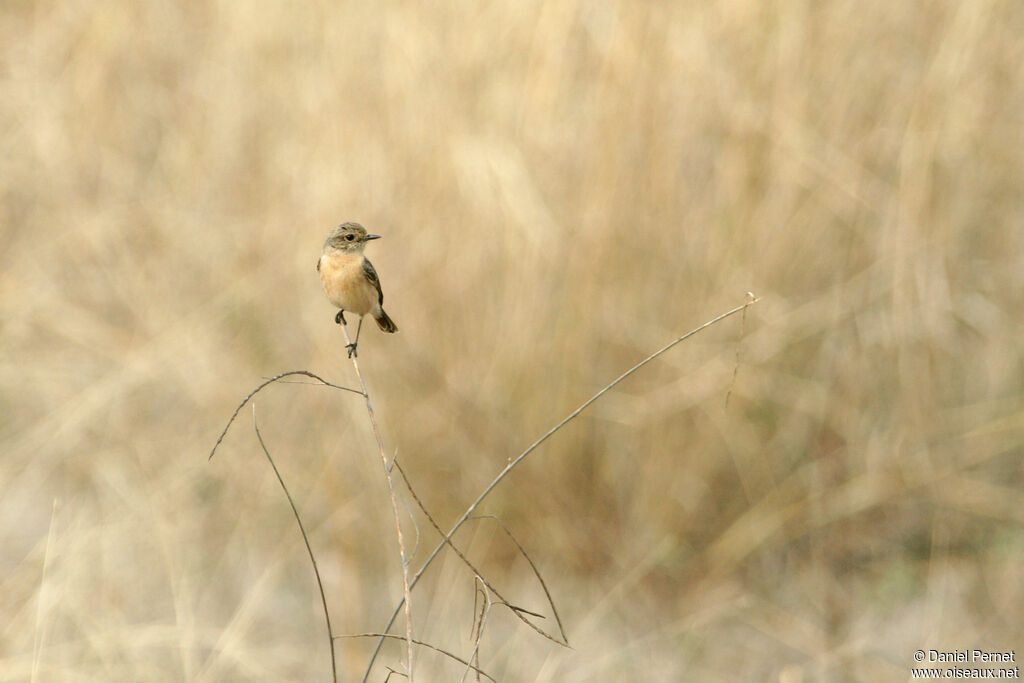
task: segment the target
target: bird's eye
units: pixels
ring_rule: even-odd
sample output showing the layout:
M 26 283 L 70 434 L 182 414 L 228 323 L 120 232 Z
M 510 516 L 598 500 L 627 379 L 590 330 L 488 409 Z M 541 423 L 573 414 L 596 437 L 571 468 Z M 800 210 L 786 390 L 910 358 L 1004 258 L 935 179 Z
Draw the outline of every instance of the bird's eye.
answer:
M 352 234 L 347 234 L 345 237 L 346 240 L 351 241 L 354 239 L 354 235 Z

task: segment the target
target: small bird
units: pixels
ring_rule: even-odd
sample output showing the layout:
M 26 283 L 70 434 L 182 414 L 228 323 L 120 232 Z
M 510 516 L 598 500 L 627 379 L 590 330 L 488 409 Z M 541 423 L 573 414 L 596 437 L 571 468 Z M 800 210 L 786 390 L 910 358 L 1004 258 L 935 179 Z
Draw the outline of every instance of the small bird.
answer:
M 398 331 L 398 327 L 382 309 L 383 295 L 378 275 L 370 262 L 363 254 L 367 241 L 379 239 L 380 235 L 370 234 L 359 223 L 347 222 L 334 228 L 327 237 L 317 267 L 323 288 L 329 301 L 340 309 L 334 318 L 337 324 L 348 324 L 343 314 L 346 310 L 360 316 L 355 341 L 346 346 L 350 358 L 355 356 L 363 317 L 369 312 L 384 332 L 393 333 Z

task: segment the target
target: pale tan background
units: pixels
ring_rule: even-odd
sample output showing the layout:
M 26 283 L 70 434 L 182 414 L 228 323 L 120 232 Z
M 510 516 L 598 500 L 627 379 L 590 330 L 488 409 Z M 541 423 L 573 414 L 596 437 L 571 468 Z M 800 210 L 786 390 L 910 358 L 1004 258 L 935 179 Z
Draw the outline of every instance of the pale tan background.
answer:
M 263 377 L 302 367 L 352 385 L 341 336 L 313 270 L 325 233 L 337 222 L 356 219 L 385 237 L 370 247 L 399 335 L 365 329 L 361 357 L 389 449 L 397 449 L 425 500 L 447 526 L 509 459 L 612 378 L 661 344 L 742 301 L 748 289 L 765 298 L 750 310 L 735 389 L 725 407 L 740 329 L 738 317 L 691 340 L 622 385 L 526 461 L 484 506 L 511 525 L 547 576 L 575 650 L 562 650 L 495 609 L 483 641 L 481 664 L 502 681 L 905 681 L 916 648 L 1024 649 L 1022 446 L 1024 439 L 1024 6 L 1015 1 L 405 2 L 6 1 L 0 17 L 0 681 L 325 681 L 329 662 L 318 598 L 294 522 L 253 436 L 248 409 L 212 464 L 205 456 L 236 403 Z M 379 630 L 401 591 L 382 473 L 359 397 L 285 384 L 257 398 L 264 432 L 307 520 L 339 633 Z M 465 656 L 470 649 L 472 578 L 450 560 L 431 572 L 414 600 L 415 634 Z M 492 526 L 474 526 L 460 539 L 520 605 L 545 609 L 526 567 Z M 461 670 L 428 651 L 418 654 L 419 680 L 457 680 Z M 339 644 L 344 680 L 363 671 L 370 642 Z M 421 518 L 417 565 L 437 538 Z M 401 668 L 401 648 L 390 645 L 381 664 Z

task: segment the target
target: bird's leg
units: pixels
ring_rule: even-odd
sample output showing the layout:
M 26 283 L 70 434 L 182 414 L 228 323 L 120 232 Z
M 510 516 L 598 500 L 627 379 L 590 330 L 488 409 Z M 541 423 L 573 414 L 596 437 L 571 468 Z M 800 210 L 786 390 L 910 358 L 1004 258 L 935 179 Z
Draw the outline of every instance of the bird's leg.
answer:
M 356 351 L 359 337 L 359 334 L 361 330 L 361 325 L 363 321 L 363 317 L 360 317 L 359 322 L 357 328 L 357 332 L 355 341 L 345 346 L 348 350 L 348 357 L 351 358 L 357 355 Z
M 345 318 L 343 313 L 344 313 L 343 309 L 339 310 L 335 317 L 336 324 L 343 324 L 347 325 L 347 322 Z

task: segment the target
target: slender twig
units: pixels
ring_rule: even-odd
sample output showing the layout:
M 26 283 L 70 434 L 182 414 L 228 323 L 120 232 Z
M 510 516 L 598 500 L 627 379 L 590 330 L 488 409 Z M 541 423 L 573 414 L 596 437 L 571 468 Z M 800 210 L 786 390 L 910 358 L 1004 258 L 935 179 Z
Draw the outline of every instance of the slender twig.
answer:
M 442 543 L 448 544 L 458 557 L 474 574 L 498 599 L 500 603 L 510 608 L 514 615 L 542 636 L 560 645 L 569 647 L 563 631 L 563 641 L 562 642 L 527 619 L 522 615 L 526 614 L 543 618 L 543 616 L 516 606 L 508 602 L 501 594 L 483 575 L 452 541 L 450 535 L 446 536 L 413 488 L 409 479 L 397 459 L 393 461 L 393 465 L 399 472 L 411 495 L 432 526 L 443 539 Z
M 298 370 L 281 373 L 268 379 L 259 385 L 247 395 L 235 409 L 211 450 L 208 460 L 211 460 L 240 411 L 256 394 L 269 385 L 278 381 L 285 377 L 296 375 L 303 375 L 314 379 L 326 386 L 351 392 L 365 396 L 364 392 L 351 388 L 338 385 L 331 383 L 312 373 L 304 370 Z
M 510 471 L 548 439 L 606 393 L 635 372 L 683 341 L 709 327 L 743 310 L 760 299 L 755 298 L 747 300 L 744 304 L 724 313 L 677 338 L 635 365 L 597 392 L 505 466 L 493 480 L 467 509 L 445 537 L 437 546 L 410 582 L 410 591 L 418 581 L 455 532 L 472 516 L 476 509 Z M 372 655 L 362 681 L 366 683 L 373 665 L 383 644 L 381 637 Z M 401 602 L 393 612 L 386 627 L 383 631 L 387 634 L 403 607 Z
M 460 657 L 446 650 L 420 640 L 413 639 L 412 642 L 416 645 L 428 648 L 452 659 L 464 665 L 468 665 L 472 669 L 489 680 L 497 682 L 493 677 Z M 336 639 L 347 638 L 363 638 L 370 637 L 383 639 L 392 638 L 390 639 L 406 640 L 403 636 L 393 634 L 379 633 L 363 633 L 357 634 L 335 636 Z
M 409 556 L 415 556 L 419 547 L 421 538 L 420 529 L 412 510 L 406 501 L 403 501 L 403 506 L 410 521 L 413 526 L 415 533 L 415 539 L 412 548 L 409 552 Z
M 415 541 L 411 550 L 409 556 L 415 556 L 419 548 L 421 539 L 421 534 L 419 525 L 412 510 L 407 501 L 403 500 L 403 506 L 415 531 Z M 398 452 L 397 447 L 389 465 L 389 472 L 392 472 L 397 464 Z M 417 501 L 421 508 L 422 510 L 422 504 Z M 406 479 L 406 484 L 408 488 L 408 482 Z M 403 472 L 403 480 L 405 476 Z
M 545 594 L 554 616 L 563 640 L 568 644 L 568 640 L 554 602 L 547 586 L 539 570 L 525 549 L 519 542 L 508 527 L 497 517 L 493 515 L 483 515 L 470 518 L 475 520 L 490 519 L 496 522 L 502 528 L 519 550 L 530 566 Z
M 474 601 L 471 614 L 472 616 L 471 630 L 469 636 L 470 640 L 476 638 L 477 614 L 478 601 L 485 587 L 481 588 L 482 582 L 480 582 L 479 577 L 474 577 Z
M 491 609 L 492 603 L 486 584 L 480 576 L 476 576 L 474 582 L 474 620 L 472 637 L 474 638 L 474 648 L 468 660 L 479 666 L 479 651 L 485 625 Z M 460 679 L 460 683 L 464 681 L 472 667 L 468 664 Z M 476 604 L 478 595 L 482 596 L 480 607 L 479 616 L 477 616 Z M 479 681 L 479 672 L 477 678 Z
M 401 525 L 398 505 L 396 499 L 390 464 L 385 453 L 382 435 L 376 420 L 372 402 L 357 360 L 357 355 L 353 352 L 351 359 L 354 369 L 359 380 L 363 395 L 383 466 L 394 518 L 401 563 L 403 586 L 403 601 L 406 620 L 406 639 L 407 673 L 409 681 L 413 683 L 413 673 L 414 663 L 411 606 L 411 586 L 409 576 L 409 567 Z M 352 344 L 346 325 L 341 325 L 348 345 Z
M 740 358 L 741 346 L 744 338 L 746 326 L 746 315 L 747 309 L 756 299 L 755 295 L 751 292 L 747 292 L 747 302 L 744 306 L 741 321 L 740 331 L 736 346 L 734 367 L 728 390 L 725 397 L 725 406 L 728 407 L 730 398 L 736 381 L 740 364 Z
M 338 681 L 334 639 L 325 593 L 315 557 L 309 539 L 294 501 L 264 441 L 259 429 L 256 417 L 255 402 L 253 407 L 253 426 L 260 445 L 272 467 L 291 507 L 311 561 L 322 603 L 325 618 L 331 657 L 332 673 L 334 683 Z
M 515 613 L 526 614 L 541 619 L 545 619 L 546 617 L 539 613 L 511 604 L 506 601 L 503 601 L 498 603 L 508 608 Z M 569 646 L 563 643 L 558 643 L 567 647 Z M 555 642 L 559 642 L 556 639 Z

